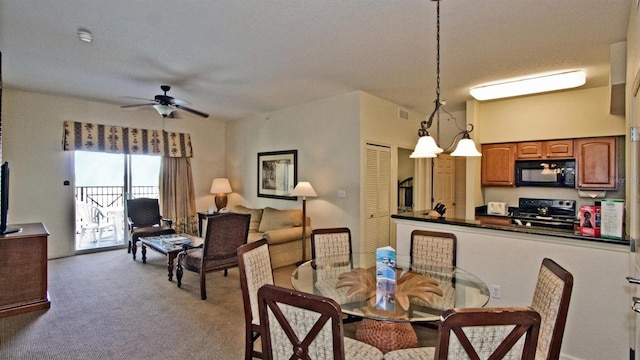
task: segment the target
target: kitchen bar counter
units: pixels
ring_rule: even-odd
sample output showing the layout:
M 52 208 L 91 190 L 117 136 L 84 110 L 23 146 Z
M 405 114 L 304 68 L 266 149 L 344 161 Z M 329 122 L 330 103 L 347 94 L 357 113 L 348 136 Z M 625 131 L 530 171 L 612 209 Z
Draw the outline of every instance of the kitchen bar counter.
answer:
M 491 229 L 516 233 L 534 234 L 541 235 L 572 239 L 583 240 L 593 242 L 616 244 L 629 246 L 629 239 L 625 238 L 621 239 L 614 239 L 591 237 L 576 235 L 572 230 L 567 230 L 532 226 L 506 225 L 484 224 L 476 220 L 472 220 L 449 218 L 435 218 L 426 215 L 428 211 L 423 209 L 423 211 L 409 212 L 391 215 L 391 218 L 434 223 L 454 225 L 477 228 Z

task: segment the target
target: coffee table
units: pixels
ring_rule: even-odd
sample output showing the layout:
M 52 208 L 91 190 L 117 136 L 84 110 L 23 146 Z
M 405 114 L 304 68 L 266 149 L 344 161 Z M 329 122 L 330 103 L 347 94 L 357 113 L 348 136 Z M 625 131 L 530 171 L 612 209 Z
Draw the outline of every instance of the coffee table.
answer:
M 187 244 L 193 246 L 197 246 L 203 243 L 203 239 L 198 237 L 186 234 L 173 234 L 169 235 L 165 235 L 150 237 L 143 237 L 139 238 L 142 244 L 142 262 L 146 264 L 146 248 L 148 247 L 162 254 L 167 256 L 168 281 L 172 281 L 173 276 L 174 260 L 178 254 L 183 248 L 183 244 Z

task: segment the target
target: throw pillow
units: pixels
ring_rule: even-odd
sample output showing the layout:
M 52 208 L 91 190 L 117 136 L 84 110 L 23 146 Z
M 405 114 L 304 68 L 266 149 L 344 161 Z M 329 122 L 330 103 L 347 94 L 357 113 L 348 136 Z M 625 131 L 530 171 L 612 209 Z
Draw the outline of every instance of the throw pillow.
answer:
M 244 206 L 240 205 L 235 205 L 231 211 L 235 213 L 246 214 L 250 214 L 251 216 L 250 223 L 249 232 L 257 232 L 260 226 L 261 221 L 263 212 L 263 209 L 256 209 L 248 208 Z
M 263 210 L 262 220 L 260 223 L 259 232 L 265 232 L 271 230 L 302 226 L 302 213 L 300 209 L 286 210 L 280 210 L 268 207 Z

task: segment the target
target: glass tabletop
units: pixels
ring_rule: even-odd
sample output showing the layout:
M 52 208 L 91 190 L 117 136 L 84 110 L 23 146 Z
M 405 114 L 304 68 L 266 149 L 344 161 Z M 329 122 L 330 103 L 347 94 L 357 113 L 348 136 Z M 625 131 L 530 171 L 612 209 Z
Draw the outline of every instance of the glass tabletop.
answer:
M 450 308 L 481 307 L 485 306 L 489 299 L 489 291 L 485 283 L 473 274 L 460 268 L 435 264 L 425 264 L 411 268 L 409 261 L 398 260 L 396 266 L 395 296 L 391 298 L 376 297 L 376 290 L 383 285 L 376 285 L 376 253 L 355 253 L 350 255 L 323 257 L 304 262 L 294 270 L 291 276 L 291 283 L 294 289 L 331 298 L 341 306 L 343 313 L 372 319 L 407 322 L 418 321 L 437 321 L 442 312 Z

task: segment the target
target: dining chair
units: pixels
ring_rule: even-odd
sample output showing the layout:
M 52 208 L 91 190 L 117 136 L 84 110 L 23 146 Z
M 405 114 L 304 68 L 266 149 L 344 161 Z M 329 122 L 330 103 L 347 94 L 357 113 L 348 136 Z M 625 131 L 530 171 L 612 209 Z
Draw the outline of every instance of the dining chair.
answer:
M 485 359 L 490 360 L 509 359 L 534 360 L 540 327 L 541 319 L 540 314 L 531 307 L 501 307 L 499 308 L 456 308 L 447 310 L 441 315 L 437 333 L 436 346 L 396 350 L 386 353 L 383 359 L 390 360 L 432 360 Z
M 420 230 L 414 230 L 411 234 L 411 242 L 410 249 L 411 265 L 412 269 L 418 269 L 422 266 L 428 266 L 434 264 L 440 264 L 450 266 L 456 266 L 457 239 L 455 235 L 450 233 L 439 232 Z
M 182 285 L 183 268 L 195 272 L 199 273 L 200 281 L 201 300 L 206 300 L 206 273 L 216 271 L 224 270 L 224 275 L 227 276 L 227 270 L 231 268 L 238 267 L 238 262 L 237 251 L 240 246 L 247 243 L 247 239 L 250 219 L 250 214 L 225 213 L 208 219 L 207 229 L 202 246 L 195 247 L 185 246 L 184 250 L 179 253 L 177 257 L 177 264 L 176 275 L 178 288 Z
M 457 239 L 455 235 L 451 233 L 438 232 L 421 230 L 414 230 L 411 234 L 410 250 L 411 270 L 421 273 L 429 273 L 429 276 L 434 278 L 439 281 L 439 287 L 443 292 L 443 296 L 434 296 L 432 304 L 428 304 L 419 298 L 412 299 L 412 302 L 420 306 L 443 310 L 449 309 L 455 307 L 455 284 L 449 276 L 439 276 L 438 268 L 445 267 L 456 266 Z M 435 327 L 434 324 L 428 322 L 420 324 Z
M 136 260 L 137 247 L 137 243 L 140 237 L 147 237 L 174 234 L 177 232 L 172 228 L 172 219 L 164 218 L 160 213 L 158 199 L 146 198 L 139 198 L 137 199 L 131 199 L 127 200 L 127 215 L 130 231 L 130 238 L 128 248 L 128 252 L 132 253 L 133 260 Z
M 539 312 L 542 318 L 539 339 L 537 347 L 536 359 L 541 360 L 555 360 L 559 359 L 562 342 L 573 284 L 573 275 L 550 258 L 544 258 L 541 265 L 533 297 L 532 306 L 535 310 Z
M 335 228 L 325 228 L 313 229 L 311 235 L 311 245 L 312 257 L 316 262 L 317 269 L 315 275 L 314 284 L 324 295 L 338 301 L 339 305 L 351 301 L 363 301 L 365 297 L 359 296 L 348 299 L 347 294 L 348 288 L 336 288 L 336 284 L 340 275 L 351 270 L 350 263 L 350 257 L 352 253 L 352 242 L 350 229 L 346 227 L 339 227 Z M 345 315 L 342 320 L 346 323 L 354 322 L 361 320 L 361 317 L 350 315 Z
M 258 305 L 258 289 L 264 285 L 269 284 L 274 285 L 274 279 L 268 244 L 267 240 L 263 238 L 255 242 L 246 244 L 239 247 L 237 251 L 239 264 L 239 273 L 245 319 L 245 360 L 249 360 L 255 357 L 260 358 L 264 358 L 262 352 L 254 348 L 255 342 L 261 335 Z
M 262 351 L 265 359 L 273 360 L 290 359 L 364 359 L 368 360 L 383 359 L 383 353 L 378 349 L 365 343 L 344 336 L 340 306 L 332 299 L 272 285 L 264 285 L 258 291 L 258 297 L 262 343 Z
M 350 228 L 341 227 L 339 228 L 329 228 L 313 229 L 311 234 L 312 256 L 315 259 L 321 257 L 350 254 L 352 253 L 352 245 Z

